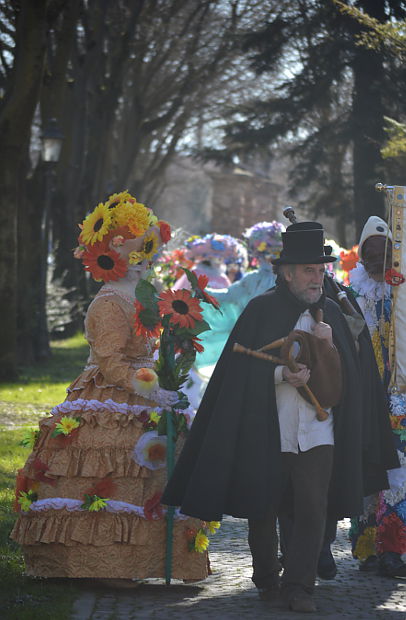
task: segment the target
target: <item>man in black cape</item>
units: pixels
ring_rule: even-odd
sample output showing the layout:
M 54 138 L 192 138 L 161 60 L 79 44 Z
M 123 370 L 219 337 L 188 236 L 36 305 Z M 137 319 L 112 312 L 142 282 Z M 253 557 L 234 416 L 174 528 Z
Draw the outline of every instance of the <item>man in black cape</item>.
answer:
M 186 443 L 162 497 L 163 504 L 180 506 L 183 513 L 206 521 L 221 520 L 223 514 L 249 519 L 249 542 L 253 559 L 253 580 L 262 598 L 273 598 L 279 587 L 278 542 L 276 532 L 276 519 L 286 496 L 293 493 L 294 515 L 293 529 L 284 563 L 281 594 L 290 609 L 311 613 L 315 608 L 312 596 L 327 512 L 338 519 L 362 514 L 363 496 L 388 487 L 386 470 L 398 466 L 382 387 L 373 354 L 364 349 L 359 356 L 346 319 L 338 305 L 323 294 L 324 263 L 336 260 L 324 244 L 322 226 L 314 221 L 290 225 L 283 236 L 283 248 L 280 258 L 272 261 L 281 272 L 276 288 L 251 300 L 237 321 L 209 382 Z M 342 389 L 339 401 L 324 422 L 316 421 L 316 411 L 292 388 L 303 386 L 309 379 L 311 372 L 301 364 L 298 374 L 284 366 L 232 351 L 236 342 L 253 351 L 288 335 L 293 329 L 302 329 L 328 341 L 338 350 L 341 367 Z M 316 324 L 314 318 L 318 309 L 323 309 L 323 322 Z

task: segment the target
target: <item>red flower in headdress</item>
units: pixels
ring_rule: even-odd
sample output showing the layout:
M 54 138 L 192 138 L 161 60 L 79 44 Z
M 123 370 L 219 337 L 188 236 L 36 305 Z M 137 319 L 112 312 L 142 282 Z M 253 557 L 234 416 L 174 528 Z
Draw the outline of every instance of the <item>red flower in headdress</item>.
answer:
M 167 243 L 171 238 L 171 228 L 168 222 L 159 219 L 158 223 L 160 230 L 160 236 L 163 243 Z
M 118 253 L 108 248 L 104 242 L 97 242 L 89 246 L 83 255 L 82 260 L 85 270 L 90 272 L 92 276 L 96 280 L 102 280 L 106 282 L 118 280 L 126 274 L 128 267 L 126 261 L 120 257 Z

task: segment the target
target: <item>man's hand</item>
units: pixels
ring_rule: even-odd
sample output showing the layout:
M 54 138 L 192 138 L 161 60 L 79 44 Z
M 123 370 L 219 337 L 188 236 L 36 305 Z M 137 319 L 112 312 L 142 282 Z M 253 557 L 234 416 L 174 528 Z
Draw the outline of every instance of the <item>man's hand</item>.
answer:
M 312 328 L 313 330 L 313 335 L 321 339 L 327 340 L 327 341 L 332 347 L 333 345 L 332 331 L 331 326 L 324 322 L 319 322 Z
M 303 363 L 297 363 L 300 370 L 296 373 L 291 372 L 287 366 L 284 366 L 282 372 L 283 379 L 291 385 L 296 388 L 304 386 L 308 382 L 310 378 L 310 371 Z

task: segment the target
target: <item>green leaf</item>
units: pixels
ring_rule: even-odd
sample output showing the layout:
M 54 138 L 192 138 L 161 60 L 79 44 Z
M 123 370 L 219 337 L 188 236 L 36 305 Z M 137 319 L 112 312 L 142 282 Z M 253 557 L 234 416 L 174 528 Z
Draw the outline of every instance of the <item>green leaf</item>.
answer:
M 144 326 L 144 327 L 149 328 L 153 328 L 159 322 L 160 318 L 158 313 L 152 309 L 148 308 L 145 308 L 139 312 L 139 316 L 140 320 Z
M 93 501 L 93 496 L 91 496 L 88 494 L 84 494 L 85 500 L 85 501 L 81 506 L 82 509 L 88 510 Z
M 158 435 L 166 435 L 167 433 L 167 421 L 166 417 L 168 414 L 167 410 L 163 411 L 160 417 L 160 419 L 157 426 L 157 431 Z
M 158 295 L 156 290 L 154 286 L 149 282 L 147 280 L 141 279 L 136 286 L 135 293 L 137 300 L 141 303 L 144 308 L 148 309 L 153 310 L 157 313 L 157 307 Z
M 189 270 L 185 268 L 183 268 L 183 270 L 187 277 L 194 291 L 196 288 L 200 288 L 198 286 L 198 279 L 196 275 L 192 272 Z
M 211 329 L 209 324 L 204 320 L 196 322 L 194 328 L 181 328 L 176 331 L 177 335 L 183 338 L 198 336 L 201 332 L 207 331 Z

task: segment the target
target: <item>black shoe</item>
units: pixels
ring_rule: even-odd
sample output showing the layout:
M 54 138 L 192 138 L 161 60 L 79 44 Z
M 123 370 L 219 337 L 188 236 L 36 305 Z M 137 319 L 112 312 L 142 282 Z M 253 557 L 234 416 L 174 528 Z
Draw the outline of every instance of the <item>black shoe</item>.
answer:
M 293 611 L 305 613 L 313 613 L 317 611 L 316 605 L 315 605 L 312 594 L 308 593 L 304 588 L 299 586 L 292 587 L 294 588 L 289 587 L 282 590 L 282 596 L 287 608 Z
M 274 585 L 264 588 L 257 588 L 258 594 L 261 600 L 269 602 L 273 602 L 279 600 L 280 593 L 280 589 L 279 584 L 274 584 Z
M 359 570 L 365 572 L 377 572 L 378 568 L 378 559 L 376 555 L 372 555 L 367 558 L 359 563 Z
M 385 552 L 378 556 L 378 574 L 386 577 L 395 578 L 406 578 L 406 563 L 402 559 L 400 554 L 393 552 Z
M 317 576 L 321 579 L 326 580 L 330 580 L 334 579 L 337 573 L 337 567 L 333 556 L 330 549 L 322 550 L 319 556 L 318 564 L 317 569 Z

